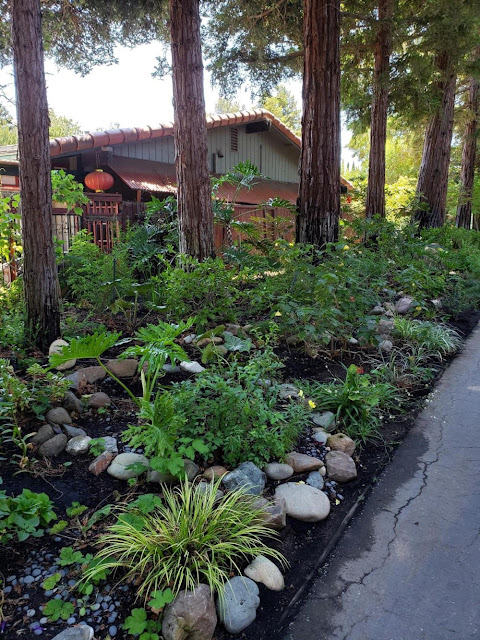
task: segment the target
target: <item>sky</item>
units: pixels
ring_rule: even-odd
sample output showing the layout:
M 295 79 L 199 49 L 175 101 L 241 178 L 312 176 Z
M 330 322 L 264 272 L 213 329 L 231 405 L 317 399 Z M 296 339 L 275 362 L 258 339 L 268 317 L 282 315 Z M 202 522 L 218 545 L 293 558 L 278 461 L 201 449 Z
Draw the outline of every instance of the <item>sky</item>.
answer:
M 82 77 L 72 71 L 59 68 L 50 60 L 46 60 L 45 65 L 48 103 L 57 115 L 65 116 L 79 124 L 84 131 L 94 131 L 117 127 L 132 127 L 169 122 L 173 120 L 172 85 L 170 76 L 161 80 L 152 76 L 156 59 L 161 53 L 160 43 L 149 43 L 131 49 L 124 47 L 116 47 L 116 54 L 118 64 L 110 66 L 97 66 L 87 76 Z M 207 113 L 215 113 L 215 104 L 219 97 L 219 90 L 211 86 L 209 74 L 205 71 L 205 97 Z M 6 85 L 6 93 L 14 101 L 13 74 L 11 69 L 2 69 L 0 73 L 0 85 Z M 287 85 L 301 108 L 301 81 L 290 81 Z M 248 107 L 256 106 L 252 100 L 247 86 L 238 96 L 238 101 Z M 342 127 L 342 145 L 346 144 L 350 136 L 346 129 Z M 351 153 L 343 147 L 341 157 L 346 161 L 351 161 Z

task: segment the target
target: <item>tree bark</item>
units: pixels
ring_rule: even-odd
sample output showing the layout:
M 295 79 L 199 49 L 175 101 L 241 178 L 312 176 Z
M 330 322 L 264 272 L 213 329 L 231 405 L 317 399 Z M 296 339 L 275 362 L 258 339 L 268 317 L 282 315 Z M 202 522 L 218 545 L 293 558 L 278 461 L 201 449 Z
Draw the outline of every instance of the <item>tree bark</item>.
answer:
M 394 5 L 394 0 L 379 0 L 378 9 L 378 29 L 375 43 L 374 58 L 375 62 L 374 71 L 373 97 L 371 115 L 369 165 L 368 182 L 366 200 L 366 217 L 370 218 L 377 214 L 385 218 L 385 151 L 387 128 L 387 120 L 388 110 L 390 58 L 392 43 L 392 20 Z
M 174 137 L 175 141 L 179 232 L 180 240 L 180 253 L 189 255 L 201 260 L 215 255 L 210 178 L 208 164 L 208 152 L 203 80 L 203 68 L 200 33 L 199 0 L 170 0 L 171 44 L 173 73 L 174 117 Z
M 422 158 L 417 186 L 417 199 L 419 203 L 414 215 L 415 221 L 419 223 L 419 228 L 430 228 L 443 226 L 446 219 L 446 205 L 452 134 L 453 130 L 455 92 L 456 84 L 456 75 L 447 54 L 442 54 L 438 60 L 438 69 L 443 77 L 438 83 L 438 87 L 441 97 L 441 102 L 427 127 L 425 135 Z
M 475 168 L 475 164 L 477 137 L 477 123 L 479 108 L 479 82 L 471 76 L 469 86 L 468 105 L 467 105 L 470 116 L 465 128 L 462 155 L 460 181 L 459 198 L 456 216 L 456 226 L 468 229 L 472 228 L 472 202 Z
M 340 208 L 340 0 L 304 0 L 304 11 L 303 28 L 304 50 L 302 141 L 300 168 L 299 204 L 296 229 L 297 241 L 323 247 L 326 243 L 337 241 Z
M 23 249 L 23 278 L 26 313 L 26 339 L 45 352 L 52 341 L 60 336 L 59 289 L 53 235 L 49 139 L 49 119 L 44 70 L 40 0 L 12 0 L 12 36 L 17 107 L 18 139 Z

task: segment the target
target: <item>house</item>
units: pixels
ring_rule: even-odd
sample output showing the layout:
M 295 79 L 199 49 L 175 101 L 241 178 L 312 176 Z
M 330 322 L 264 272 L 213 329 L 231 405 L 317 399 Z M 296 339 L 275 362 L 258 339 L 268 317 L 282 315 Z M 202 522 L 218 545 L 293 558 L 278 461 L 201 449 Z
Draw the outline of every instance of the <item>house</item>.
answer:
M 108 250 L 112 234 L 112 223 L 114 219 L 124 226 L 127 220 L 135 220 L 144 211 L 144 204 L 152 195 L 162 198 L 176 193 L 175 154 L 172 122 L 163 125 L 105 131 L 54 139 L 50 141 L 52 168 L 63 169 L 74 174 L 77 180 L 83 182 L 88 174 L 99 169 L 113 176 L 113 186 L 104 193 L 88 193 L 91 203 L 87 205 L 82 224 L 92 232 L 98 244 Z M 298 170 L 301 140 L 270 112 L 261 109 L 207 117 L 209 168 L 213 175 L 225 174 L 240 162 L 250 161 L 258 167 L 264 178 L 259 178 L 251 189 L 242 189 L 236 196 L 236 212 L 245 219 L 260 206 L 276 196 L 295 204 L 298 191 Z M 18 188 L 18 170 L 15 147 L 0 148 L 0 162 L 1 188 Z M 232 198 L 233 189 L 228 185 L 223 185 L 218 196 L 227 201 Z M 265 217 L 279 213 L 264 206 L 259 211 Z M 342 178 L 342 190 L 350 189 L 352 185 Z M 217 244 L 222 244 L 222 237 L 217 237 Z M 54 214 L 66 213 L 54 210 Z

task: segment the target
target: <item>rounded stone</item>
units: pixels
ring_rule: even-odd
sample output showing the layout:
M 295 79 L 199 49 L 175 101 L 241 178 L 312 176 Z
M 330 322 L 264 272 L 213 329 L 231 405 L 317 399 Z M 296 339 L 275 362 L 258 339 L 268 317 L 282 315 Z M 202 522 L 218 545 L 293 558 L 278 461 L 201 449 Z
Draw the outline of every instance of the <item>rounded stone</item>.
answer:
M 62 433 L 57 435 L 43 443 L 38 449 L 38 455 L 45 457 L 54 457 L 60 454 L 65 448 L 68 440 L 67 436 Z
M 138 361 L 135 359 L 127 359 L 121 360 L 114 359 L 107 361 L 106 368 L 114 375 L 119 378 L 130 378 L 134 376 L 137 372 L 138 366 Z
M 305 473 L 310 471 L 317 470 L 325 465 L 323 462 L 317 458 L 308 455 L 295 452 L 290 452 L 286 457 L 286 463 L 290 465 L 296 473 Z
M 80 435 L 72 438 L 68 441 L 66 448 L 66 452 L 74 456 L 81 455 L 87 453 L 89 449 L 91 438 L 90 436 L 84 436 Z
M 296 483 L 290 482 L 278 486 L 275 491 L 275 496 L 284 500 L 286 505 L 286 511 L 287 515 L 299 520 L 307 522 L 317 522 L 325 519 L 330 514 L 330 503 L 326 495 L 321 491 L 313 487 L 303 483 Z
M 89 397 L 88 403 L 89 407 L 95 409 L 106 407 L 111 404 L 111 399 L 106 393 L 102 392 L 96 392 Z
M 223 597 L 220 597 L 217 602 L 217 611 L 220 619 L 229 633 L 237 634 L 250 625 L 256 619 L 256 611 L 260 603 L 259 590 L 255 582 L 248 578 L 236 576 L 226 582 L 223 589 Z
M 55 432 L 50 424 L 45 424 L 40 427 L 35 435 L 30 442 L 34 445 L 41 445 L 47 441 L 55 436 Z
M 294 471 L 292 467 L 288 464 L 274 463 L 269 463 L 265 468 L 265 472 L 268 478 L 277 481 L 284 480 L 289 478 L 293 475 Z
M 265 487 L 266 481 L 266 475 L 253 463 L 248 461 L 241 464 L 234 470 L 223 476 L 222 481 L 225 487 L 231 491 L 241 489 L 246 493 L 252 495 L 260 495 Z
M 333 451 L 341 451 L 349 456 L 353 455 L 356 447 L 355 442 L 351 438 L 346 435 L 342 433 L 338 433 L 333 435 L 328 438 L 327 442 L 327 446 Z
M 76 397 L 76 395 L 71 391 L 66 391 L 63 401 L 63 406 L 67 412 L 72 413 L 80 414 L 83 410 L 83 405 L 80 399 Z
M 324 486 L 324 481 L 323 477 L 320 473 L 319 471 L 314 471 L 309 474 L 307 479 L 306 482 L 308 485 L 313 487 L 319 490 L 322 490 Z
M 143 472 L 147 470 L 149 466 L 149 461 L 144 455 L 133 453 L 123 453 L 114 458 L 107 470 L 108 474 L 118 479 L 126 480 L 140 476 Z M 126 469 L 131 465 L 137 464 L 138 463 L 145 467 L 143 469 Z
M 316 427 L 320 427 L 325 431 L 330 432 L 334 430 L 336 425 L 336 421 L 335 414 L 329 410 L 325 412 L 321 413 L 316 412 L 311 414 L 311 418 Z
M 64 346 L 69 346 L 68 342 L 62 339 L 58 339 L 51 343 L 49 350 L 49 356 L 55 354 L 61 354 Z M 75 366 L 76 362 L 75 358 L 57 366 L 56 368 L 58 371 L 62 371 L 70 369 Z
M 327 442 L 328 438 L 328 434 L 323 431 L 323 430 L 319 429 L 319 430 L 314 432 L 312 436 L 312 439 L 316 442 L 320 444 L 325 445 Z
M 412 309 L 413 305 L 413 299 L 409 297 L 402 297 L 396 302 L 395 307 L 396 312 L 401 315 L 405 315 L 406 314 Z
M 197 374 L 206 370 L 201 364 L 196 361 L 180 361 L 180 370 L 186 373 Z
M 222 477 L 229 472 L 225 467 L 218 465 L 214 465 L 207 468 L 203 473 L 203 477 L 210 481 Z
M 356 478 L 357 476 L 357 472 L 355 463 L 352 458 L 342 451 L 332 451 L 327 454 L 326 459 L 327 473 L 329 478 L 337 482 L 347 482 Z
M 94 629 L 87 625 L 78 625 L 80 626 L 70 627 L 64 630 L 55 636 L 52 640 L 92 640 L 94 636 Z
M 214 601 L 209 587 L 205 584 L 200 584 L 192 591 L 180 591 L 173 602 L 165 608 L 162 624 L 162 635 L 165 640 L 210 640 L 213 636 L 217 622 L 217 616 Z
M 62 407 L 56 407 L 49 410 L 46 415 L 46 420 L 50 423 L 56 425 L 71 424 L 72 422 L 71 417 L 67 411 Z
M 282 591 L 285 585 L 283 576 L 278 567 L 269 559 L 264 556 L 260 555 L 254 559 L 252 563 L 247 566 L 244 571 L 245 575 L 256 582 L 264 584 L 269 589 L 275 591 Z
M 89 367 L 86 367 L 78 370 L 78 373 L 82 373 L 86 379 L 89 384 L 95 384 L 96 382 L 104 380 L 106 376 L 106 372 L 104 368 L 100 366 L 93 366 Z

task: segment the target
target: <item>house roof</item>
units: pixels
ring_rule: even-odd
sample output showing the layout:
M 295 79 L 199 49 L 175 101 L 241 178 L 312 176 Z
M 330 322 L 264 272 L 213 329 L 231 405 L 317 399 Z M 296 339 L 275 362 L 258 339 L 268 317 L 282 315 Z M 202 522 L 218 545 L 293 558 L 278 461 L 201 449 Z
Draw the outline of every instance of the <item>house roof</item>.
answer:
M 102 131 L 74 136 L 50 139 L 50 151 L 51 157 L 107 146 L 148 140 L 173 135 L 174 126 L 172 122 L 151 127 L 150 126 Z M 260 109 L 206 117 L 207 130 L 219 127 L 239 125 L 264 120 L 268 121 L 294 145 L 300 148 L 301 140 L 285 125 L 269 111 Z
M 177 190 L 175 165 L 171 164 L 131 158 L 120 156 L 112 156 L 108 161 L 108 166 L 131 188 L 135 190 L 175 194 Z M 235 187 L 228 183 L 221 184 L 216 197 L 229 201 L 234 197 L 237 203 L 248 204 L 257 204 L 276 197 L 295 203 L 298 195 L 298 184 L 271 180 L 263 178 L 258 178 L 250 189 L 244 187 L 235 194 Z

